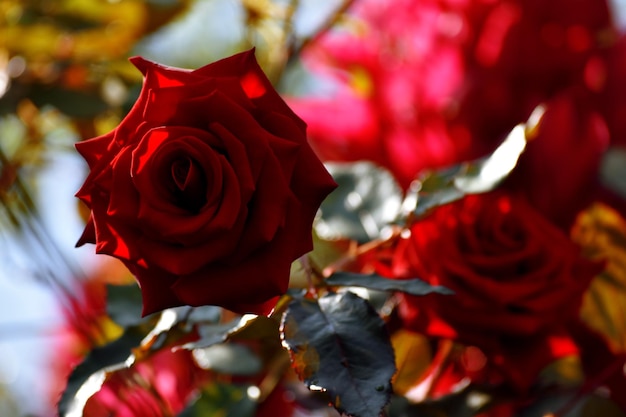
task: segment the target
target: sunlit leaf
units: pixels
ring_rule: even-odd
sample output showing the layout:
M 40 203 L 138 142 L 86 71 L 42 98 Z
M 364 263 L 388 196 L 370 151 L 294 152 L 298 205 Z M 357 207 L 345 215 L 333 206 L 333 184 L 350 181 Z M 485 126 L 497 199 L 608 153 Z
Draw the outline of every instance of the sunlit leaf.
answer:
M 92 349 L 88 356 L 74 369 L 69 377 L 67 386 L 63 393 L 58 405 L 59 416 L 70 416 L 66 413 L 76 407 L 73 405 L 77 400 L 77 394 L 88 381 L 90 377 L 94 376 L 100 371 L 109 367 L 122 363 L 131 356 L 131 350 L 139 345 L 145 334 L 144 328 L 136 326 L 127 328 L 122 336 L 116 340 L 106 345 Z
M 200 338 L 196 341 L 181 346 L 186 349 L 194 349 L 205 348 L 216 344 L 225 342 L 230 339 L 245 339 L 274 340 L 278 341 L 278 331 L 279 323 L 274 319 L 264 316 L 258 316 L 249 314 L 233 320 L 231 322 L 224 324 L 207 325 L 199 327 Z
M 447 294 L 453 294 L 452 291 L 442 286 L 433 286 L 422 280 L 416 279 L 397 280 L 386 278 L 376 274 L 361 274 L 341 271 L 334 274 L 327 278 L 326 283 L 333 286 L 355 286 L 384 291 L 399 291 L 414 295 L 424 295 L 432 293 Z
M 539 383 L 546 386 L 577 387 L 583 382 L 585 377 L 583 373 L 582 365 L 579 356 L 565 356 L 555 361 L 543 369 L 539 377 Z
M 461 190 L 466 193 L 479 193 L 486 192 L 494 188 L 513 170 L 517 163 L 518 159 L 525 148 L 526 144 L 526 126 L 521 124 L 514 127 L 502 143 L 496 148 L 492 154 L 485 158 L 473 163 L 471 167 L 466 174 L 455 178 L 455 185 Z
M 412 417 L 416 416 L 423 417 L 472 417 L 480 414 L 490 402 L 492 397 L 490 393 L 482 391 L 470 386 L 468 386 L 455 393 L 441 397 L 436 400 L 413 403 L 409 401 L 406 397 L 394 396 L 392 399 L 387 411 L 387 417 Z
M 135 283 L 128 285 L 107 285 L 107 313 L 111 318 L 115 322 L 119 325 L 124 327 L 138 324 L 142 318 L 142 298 L 140 289 Z
M 221 343 L 202 348 L 194 349 L 193 354 L 196 363 L 203 369 L 211 370 L 218 373 L 242 376 L 249 376 L 258 374 L 262 368 L 262 362 L 258 356 L 249 348 L 244 345 L 232 343 L 231 344 Z
M 622 147 L 612 147 L 604 155 L 601 166 L 600 173 L 600 177 L 604 185 L 605 185 L 626 199 L 626 150 Z
M 289 286 L 291 288 L 309 288 L 311 284 L 311 269 L 321 271 L 326 267 L 332 263 L 338 261 L 341 257 L 351 253 L 357 248 L 356 242 L 346 239 L 337 239 L 327 240 L 320 237 L 313 230 L 313 250 L 306 255 L 306 259 L 300 259 L 300 261 L 292 263 Z
M 395 371 L 394 355 L 384 323 L 369 304 L 364 300 L 349 292 L 338 294 L 329 294 L 317 300 L 293 300 L 284 316 L 281 328 L 283 340 L 292 357 L 292 362 L 299 376 L 311 390 L 321 390 L 326 392 L 331 403 L 340 411 L 350 416 L 361 417 L 378 417 L 383 407 L 387 404 L 391 391 L 391 378 Z
M 468 194 L 474 194 L 486 192 L 492 190 L 502 182 L 516 166 L 518 159 L 525 148 L 527 134 L 532 127 L 530 118 L 528 124 L 520 124 L 513 128 L 507 137 L 490 156 L 473 161 L 469 161 L 443 169 L 423 172 L 411 185 L 402 204 L 402 212 L 406 215 L 422 216 L 435 207 L 455 201 Z M 532 123 L 537 123 L 541 117 L 542 111 L 539 107 L 535 114 L 531 116 Z
M 612 349 L 617 352 L 626 352 L 626 222 L 616 211 L 605 205 L 595 204 L 579 216 L 572 230 L 572 239 L 582 246 L 587 255 L 595 259 L 606 259 L 605 271 L 593 280 L 584 298 L 581 313 L 583 320 L 592 328 L 604 335 L 607 339 Z
M 397 394 L 403 394 L 413 387 L 430 365 L 432 354 L 430 344 L 428 338 L 420 334 L 401 329 L 391 336 L 391 342 L 394 349 L 397 372 L 394 376 L 393 382 L 394 392 Z
M 338 188 L 326 198 L 321 207 L 322 216 L 316 227 L 317 233 L 323 238 L 332 238 L 347 237 L 360 242 L 366 242 L 379 237 L 386 227 L 398 217 L 402 196 L 400 188 L 389 172 L 369 162 L 357 162 L 359 163 L 328 164 L 327 168 L 338 184 Z

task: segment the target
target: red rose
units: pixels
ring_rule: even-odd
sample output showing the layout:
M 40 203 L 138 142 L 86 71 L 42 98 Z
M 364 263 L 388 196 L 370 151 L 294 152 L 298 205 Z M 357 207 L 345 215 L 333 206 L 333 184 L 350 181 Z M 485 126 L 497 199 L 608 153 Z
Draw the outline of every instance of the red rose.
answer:
M 266 312 L 268 300 L 286 291 L 291 261 L 312 249 L 311 226 L 319 204 L 336 185 L 306 141 L 305 124 L 288 107 L 273 88 L 255 60 L 253 51 L 248 51 L 192 71 L 167 67 L 137 57 L 130 59 L 145 76 L 143 88 L 137 102 L 119 126 L 111 133 L 77 144 L 77 149 L 87 161 L 91 171 L 77 196 L 91 208 L 91 217 L 79 244 L 96 242 L 96 252 L 112 255 L 123 261 L 136 277 L 142 289 L 144 314 L 179 305 L 219 305 L 240 312 Z
M 192 351 L 182 350 L 175 351 L 164 349 L 144 361 L 136 363 L 133 367 L 117 371 L 108 375 L 100 390 L 91 397 L 86 404 L 82 415 L 94 417 L 108 416 L 121 417 L 161 417 L 165 415 L 179 415 L 198 392 L 200 387 L 207 382 L 210 376 L 207 372 L 197 367 L 194 361 Z
M 553 359 L 577 351 L 564 327 L 577 314 L 583 294 L 590 281 L 600 270 L 600 265 L 582 258 L 578 247 L 522 199 L 499 192 L 473 195 L 436 209 L 430 216 L 414 224 L 409 237 L 400 240 L 391 260 L 391 273 L 398 278 L 420 277 L 432 284 L 442 285 L 454 291 L 454 295 L 406 296 L 398 309 L 408 328 L 435 337 L 451 339 L 476 346 L 485 351 L 516 387 L 528 387 L 540 369 Z
M 591 105 L 593 98 L 584 88 L 570 88 L 546 103 L 546 110 L 533 136 L 520 158 L 516 167 L 504 185 L 507 189 L 523 193 L 534 207 L 553 223 L 559 226 L 565 231 L 569 230 L 578 212 L 588 206 L 596 196 L 595 190 L 599 187 L 598 176 L 602 158 L 609 144 L 609 133 L 604 119 Z
M 492 151 L 516 124 L 526 121 L 535 107 L 567 88 L 585 81 L 595 91 L 602 82 L 602 63 L 598 56 L 613 28 L 606 0 L 566 0 L 548 2 L 541 0 L 475 0 L 453 1 L 429 0 L 364 0 L 355 3 L 350 10 L 352 24 L 345 30 L 330 31 L 305 50 L 304 62 L 312 71 L 330 81 L 331 87 L 323 89 L 323 96 L 294 98 L 290 103 L 311 127 L 310 139 L 320 150 L 319 155 L 327 160 L 350 161 L 366 158 L 389 169 L 406 188 L 420 171 L 452 164 L 484 156 Z M 344 112 L 353 107 L 358 109 L 352 117 L 334 117 L 338 111 Z

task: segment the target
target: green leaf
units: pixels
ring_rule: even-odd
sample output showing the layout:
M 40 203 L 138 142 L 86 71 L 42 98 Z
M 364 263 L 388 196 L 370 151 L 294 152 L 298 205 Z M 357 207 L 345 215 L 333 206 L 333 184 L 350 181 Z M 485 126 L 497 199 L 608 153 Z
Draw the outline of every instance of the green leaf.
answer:
M 362 274 L 347 272 L 337 272 L 326 279 L 326 283 L 332 286 L 353 286 L 384 291 L 399 291 L 414 295 L 426 295 L 431 293 L 448 294 L 453 294 L 453 291 L 443 286 L 433 286 L 424 281 L 419 279 L 395 280 L 386 278 L 376 274 Z
M 265 316 L 257 316 L 248 314 L 234 320 L 226 324 L 205 325 L 198 328 L 200 336 L 198 340 L 183 345 L 183 349 L 195 349 L 204 348 L 233 339 L 247 339 L 270 340 L 274 339 L 278 340 L 278 329 L 279 323 L 275 320 Z
M 261 359 L 248 347 L 242 344 L 230 343 L 231 344 L 223 343 L 193 350 L 193 356 L 196 362 L 201 368 L 224 374 L 242 376 L 251 376 L 260 373 L 263 367 Z
M 556 415 L 564 417 L 625 417 L 626 415 L 614 402 L 599 395 L 592 394 L 585 396 L 581 395 L 576 389 L 575 391 L 563 394 L 555 394 L 541 398 L 536 401 L 517 414 L 520 417 L 543 417 L 547 415 Z
M 471 387 L 467 386 L 460 391 L 453 394 L 445 395 L 434 400 L 425 401 L 418 403 L 414 403 L 405 397 L 399 396 L 394 396 L 391 401 L 387 410 L 387 417 L 438 417 L 442 416 L 451 417 L 472 417 L 477 415 L 485 409 L 488 402 L 491 401 L 491 397 L 488 393 L 482 392 Z
M 473 194 L 486 192 L 492 190 L 504 180 L 516 166 L 519 158 L 526 146 L 526 136 L 529 126 L 526 124 L 520 124 L 514 127 L 502 143 L 487 157 L 478 160 L 471 163 L 468 170 L 465 174 L 454 178 L 455 186 L 467 194 Z M 529 125 L 532 118 L 541 118 L 543 111 L 540 105 L 535 111 L 529 120 Z
M 103 113 L 110 108 L 97 92 L 78 91 L 66 89 L 59 87 L 54 87 L 48 88 L 42 87 L 40 88 L 33 88 L 32 95 L 33 102 L 39 107 L 47 105 L 52 105 L 63 113 L 74 118 L 91 118 Z
M 91 376 L 104 369 L 122 363 L 130 357 L 132 349 L 140 344 L 146 333 L 142 327 L 138 326 L 134 326 L 126 329 L 121 337 L 114 341 L 101 347 L 94 348 L 88 355 L 83 362 L 76 367 L 69 376 L 67 387 L 64 391 L 58 404 L 59 415 L 65 417 L 69 411 L 74 409 L 75 402 L 81 400 L 76 396 L 79 391 L 86 383 Z
M 242 386 L 218 383 L 212 383 L 204 388 L 200 397 L 184 411 L 177 416 L 180 417 L 206 417 L 210 416 L 231 417 L 254 417 L 257 406 L 255 399 L 248 393 L 254 392 L 254 386 Z
M 107 287 L 107 313 L 115 323 L 123 327 L 135 325 L 142 321 L 142 296 L 139 286 L 135 284 L 125 285 L 109 285 Z
M 492 190 L 504 180 L 515 167 L 519 157 L 525 148 L 527 125 L 521 124 L 514 127 L 507 137 L 492 154 L 484 158 L 459 164 L 438 170 L 422 172 L 418 178 L 412 184 L 402 204 L 402 212 L 406 214 L 411 213 L 415 216 L 420 217 L 426 214 L 433 208 L 456 201 L 468 194 L 474 194 L 486 192 Z
M 299 376 L 311 390 L 324 390 L 336 409 L 350 416 L 359 417 L 378 417 L 389 400 L 391 389 L 391 378 L 395 371 L 394 353 L 383 321 L 366 301 L 349 292 L 338 294 L 329 294 L 317 300 L 302 299 L 292 301 L 284 315 L 281 327 L 283 341 L 290 353 L 293 365 Z
M 615 146 L 608 149 L 605 153 L 602 160 L 600 171 L 600 179 L 604 185 L 623 197 L 626 198 L 626 149 Z
M 378 238 L 386 227 L 395 221 L 398 216 L 402 199 L 401 189 L 389 172 L 369 162 L 357 162 L 359 163 L 327 164 L 327 167 L 339 187 L 325 199 L 321 206 L 321 218 L 316 225 L 316 232 L 325 239 L 344 237 L 352 239 L 362 243 Z

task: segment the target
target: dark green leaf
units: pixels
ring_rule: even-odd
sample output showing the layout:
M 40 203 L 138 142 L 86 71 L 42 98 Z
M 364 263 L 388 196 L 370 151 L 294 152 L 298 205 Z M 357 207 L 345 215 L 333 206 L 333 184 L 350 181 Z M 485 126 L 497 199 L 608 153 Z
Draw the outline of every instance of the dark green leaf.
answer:
M 258 374 L 262 370 L 263 364 L 260 358 L 248 347 L 242 344 L 230 343 L 222 343 L 206 347 L 193 350 L 193 355 L 197 363 L 201 368 L 224 374 L 242 376 L 250 376 Z
M 94 348 L 85 359 L 85 360 L 74 369 L 69 377 L 67 386 L 63 393 L 58 406 L 59 416 L 65 416 L 75 399 L 78 391 L 89 378 L 95 373 L 110 366 L 122 363 L 131 356 L 131 349 L 139 345 L 146 334 L 144 330 L 140 326 L 128 327 L 121 337 L 111 343 L 101 347 Z
M 107 314 L 120 326 L 125 327 L 138 324 L 142 319 L 142 298 L 140 288 L 135 284 L 129 285 L 107 285 Z
M 191 309 L 187 316 L 186 321 L 193 324 L 210 323 L 216 323 L 220 319 L 221 313 L 221 308 L 216 306 L 201 306 L 197 307 L 191 307 Z
M 455 186 L 454 179 L 468 170 L 468 164 L 464 163 L 433 171 L 428 171 L 422 172 L 418 178 L 412 183 L 406 195 L 402 205 L 404 213 L 411 213 L 419 217 L 424 215 L 433 208 L 456 200 L 463 197 L 464 193 Z
M 109 107 L 98 93 L 92 92 L 69 90 L 57 87 L 49 88 L 34 88 L 32 92 L 32 98 L 35 104 L 39 107 L 47 105 L 52 105 L 63 113 L 71 117 L 78 118 L 92 118 L 106 111 Z
M 473 194 L 486 192 L 492 190 L 504 180 L 516 166 L 519 158 L 526 146 L 526 133 L 527 125 L 523 124 L 519 124 L 513 128 L 501 144 L 487 157 L 471 162 L 466 173 L 455 178 L 455 186 L 467 194 Z M 534 113 L 530 118 L 540 118 L 543 111 L 540 107 L 536 116 Z
M 626 415 L 614 402 L 609 399 L 593 394 L 585 396 L 580 394 L 578 390 L 574 390 L 560 394 L 553 394 L 539 399 L 517 414 L 520 417 L 543 417 L 547 415 L 556 415 L 564 417 L 624 417 Z
M 389 399 L 391 391 L 391 378 L 395 371 L 394 353 L 383 321 L 366 301 L 349 292 L 338 294 L 329 294 L 317 300 L 294 300 L 289 306 L 284 316 L 281 328 L 284 345 L 288 347 L 294 367 L 300 377 L 311 390 L 325 390 L 330 400 L 339 411 L 355 417 L 378 417 Z
M 186 349 L 192 349 L 205 348 L 216 344 L 225 342 L 230 339 L 245 339 L 270 340 L 274 339 L 278 340 L 278 328 L 279 324 L 274 320 L 265 316 L 244 315 L 243 317 L 234 320 L 226 324 L 220 324 L 200 326 L 198 329 L 200 337 L 197 341 L 191 342 L 181 346 Z
M 257 406 L 256 402 L 249 394 L 251 386 L 245 386 L 229 385 L 218 383 L 213 383 L 204 388 L 200 397 L 184 411 L 177 416 L 180 417 L 206 417 L 210 416 L 233 417 L 254 417 Z
M 338 188 L 326 198 L 321 207 L 321 218 L 316 227 L 317 233 L 324 238 L 332 238 L 345 237 L 361 242 L 366 242 L 379 237 L 386 226 L 395 221 L 398 216 L 402 198 L 402 191 L 390 173 L 368 162 L 359 163 L 327 164 L 327 168 L 338 184 Z
M 425 215 L 433 208 L 456 201 L 468 194 L 474 194 L 486 192 L 495 188 L 511 171 L 515 166 L 526 145 L 525 125 L 521 124 L 514 128 L 506 138 L 490 156 L 476 160 L 466 162 L 439 170 L 422 172 L 409 189 L 402 205 L 404 213 L 411 213 L 418 217 Z
M 435 400 L 428 400 L 417 403 L 410 402 L 407 398 L 398 396 L 393 397 L 386 411 L 388 417 L 438 417 L 442 416 L 451 417 L 472 417 L 487 409 L 492 399 L 492 395 L 488 392 L 484 392 L 468 385 L 460 391 L 440 397 Z
M 355 286 L 384 291 L 399 291 L 414 295 L 424 295 L 432 293 L 447 294 L 453 294 L 453 291 L 443 286 L 433 286 L 424 281 L 419 279 L 395 280 L 386 278 L 376 274 L 362 274 L 347 272 L 337 272 L 327 278 L 326 283 L 333 286 Z
M 600 172 L 600 178 L 603 184 L 624 198 L 626 198 L 626 149 L 618 147 L 612 147 L 607 150 L 604 155 L 602 160 Z

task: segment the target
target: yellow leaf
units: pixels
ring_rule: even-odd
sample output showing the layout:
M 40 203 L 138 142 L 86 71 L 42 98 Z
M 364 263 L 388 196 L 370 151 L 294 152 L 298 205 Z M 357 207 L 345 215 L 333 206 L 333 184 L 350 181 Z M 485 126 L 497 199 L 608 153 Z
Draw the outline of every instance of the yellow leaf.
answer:
M 395 354 L 397 371 L 394 377 L 393 382 L 394 392 L 403 395 L 417 384 L 421 379 L 424 373 L 430 365 L 431 361 L 431 350 L 428 339 L 422 335 L 405 330 L 400 330 L 391 335 L 391 341 Z
M 572 230 L 572 237 L 574 241 L 581 245 L 585 254 L 592 259 L 605 260 L 606 264 L 605 270 L 599 276 L 594 279 L 584 297 L 581 313 L 582 319 L 592 328 L 605 336 L 611 348 L 616 352 L 626 352 L 626 222 L 617 211 L 603 204 L 597 203 L 588 209 L 579 216 Z

